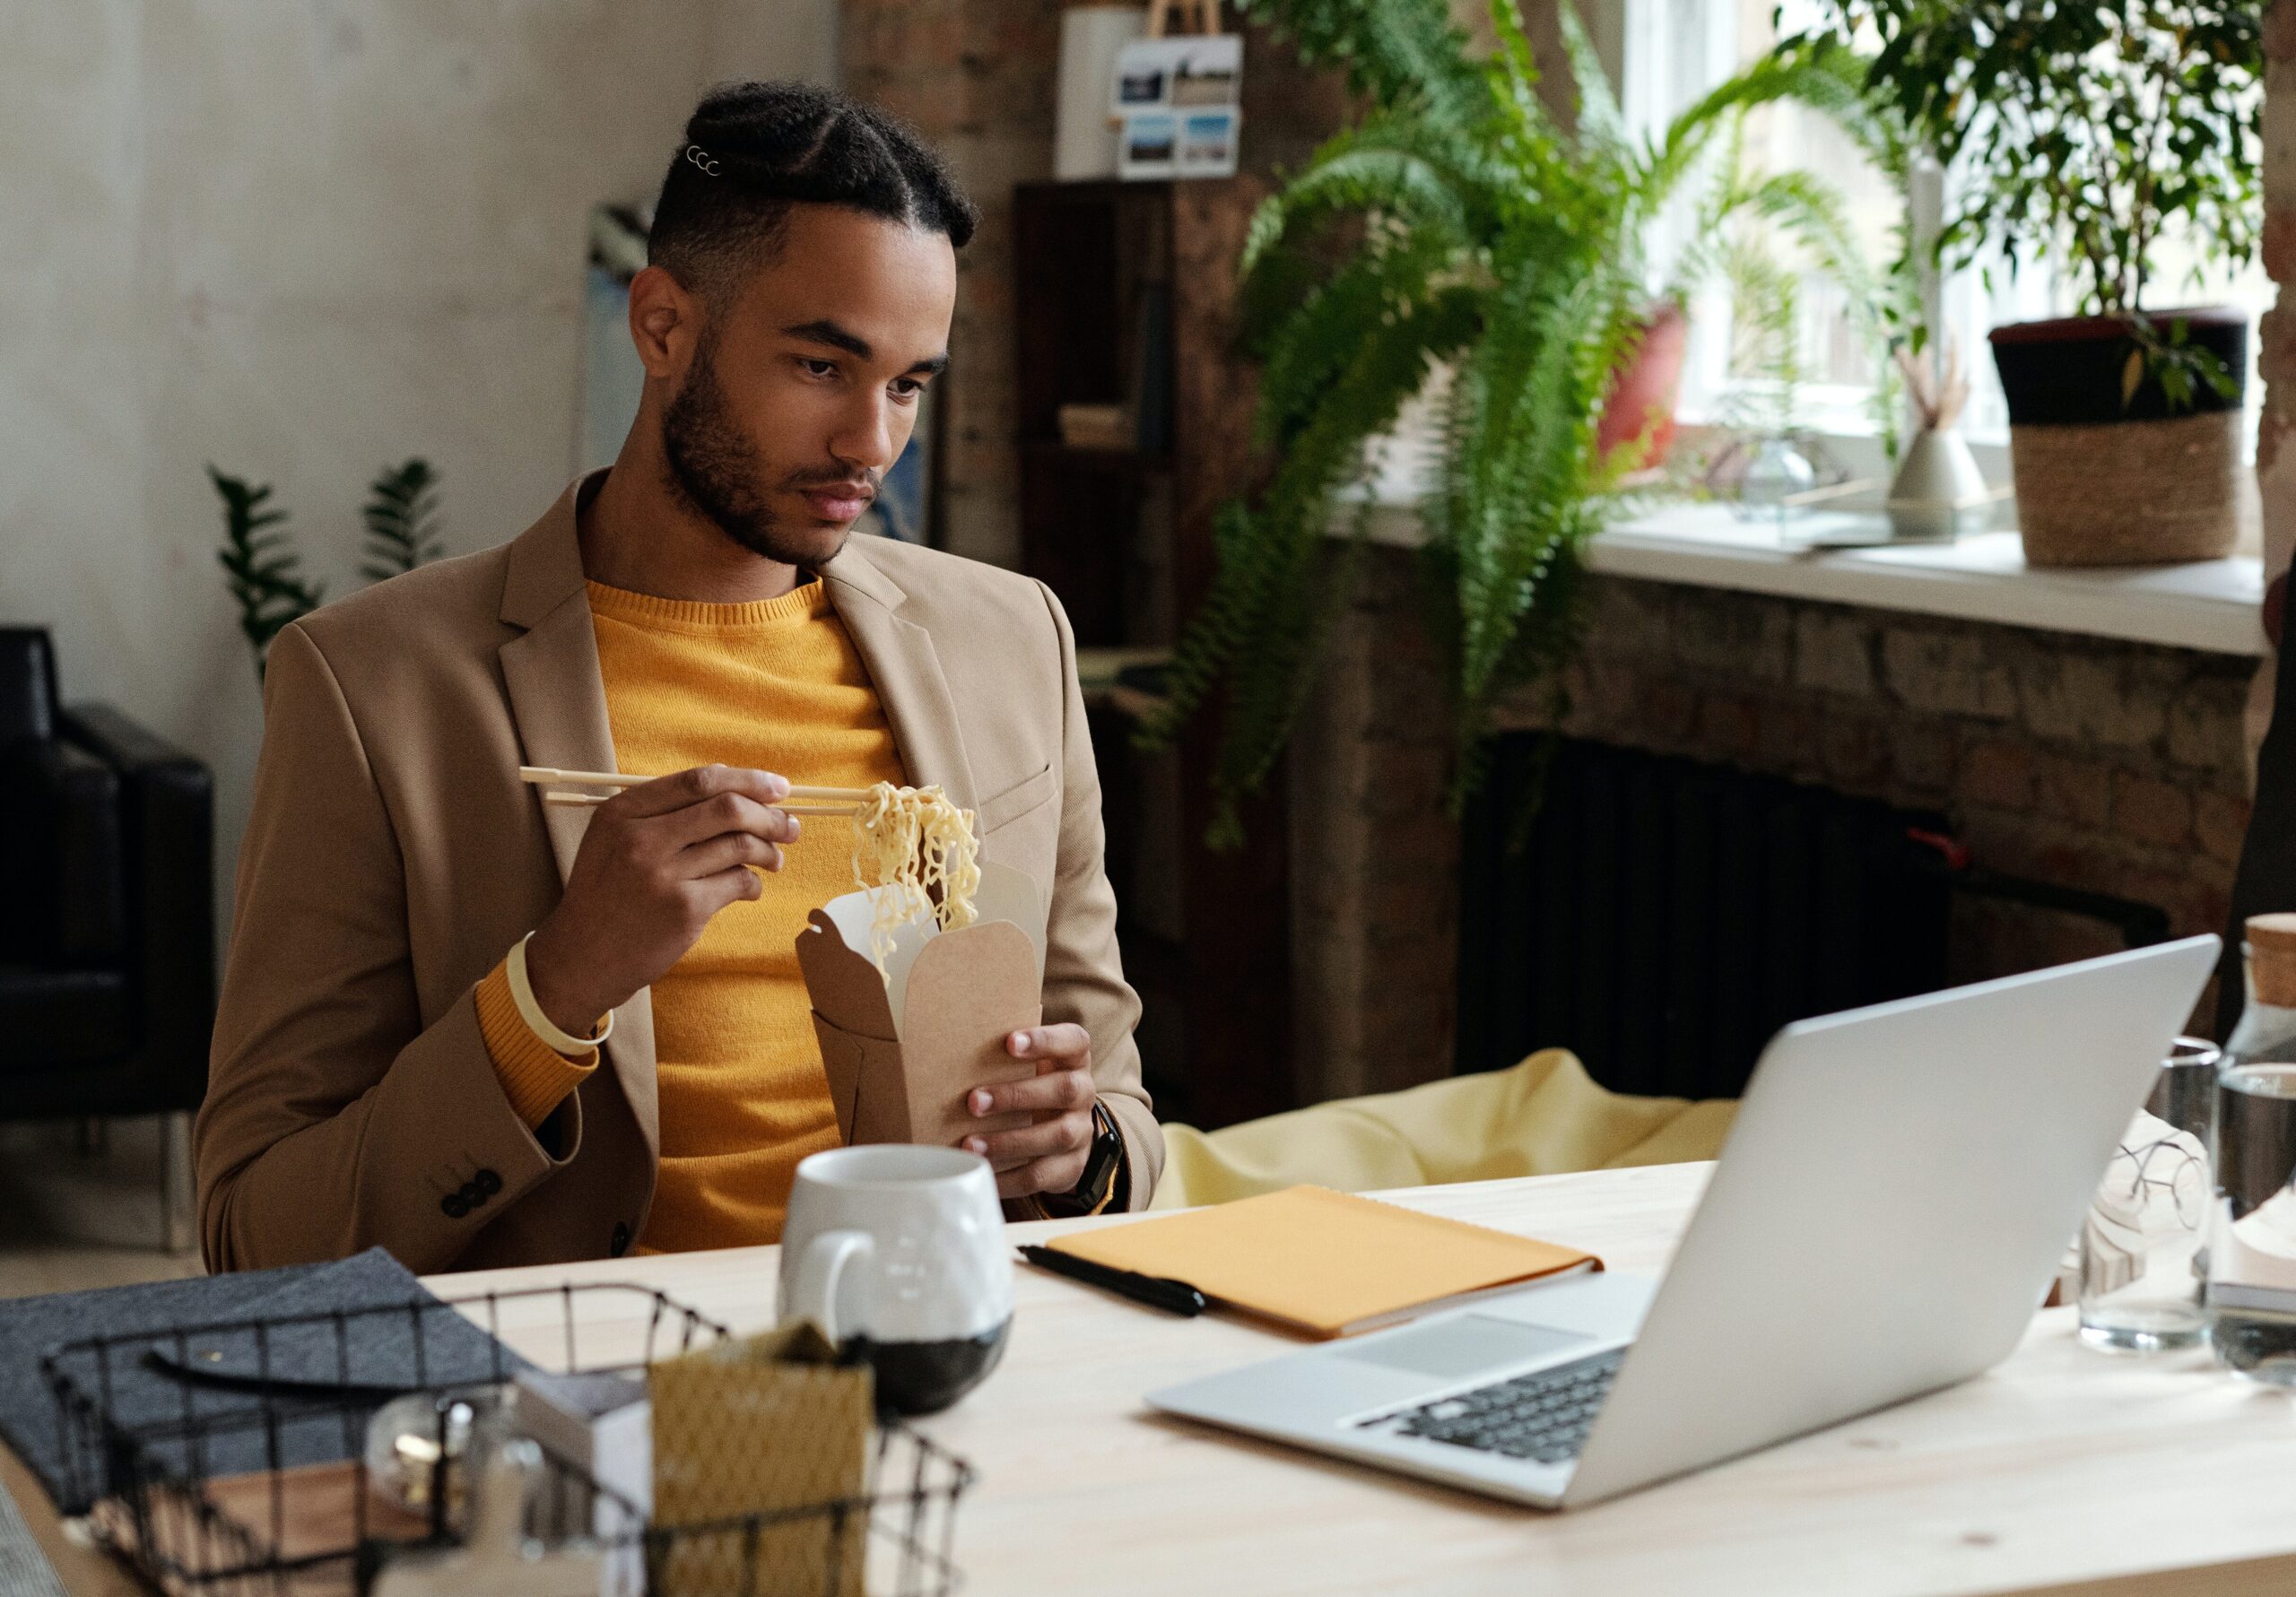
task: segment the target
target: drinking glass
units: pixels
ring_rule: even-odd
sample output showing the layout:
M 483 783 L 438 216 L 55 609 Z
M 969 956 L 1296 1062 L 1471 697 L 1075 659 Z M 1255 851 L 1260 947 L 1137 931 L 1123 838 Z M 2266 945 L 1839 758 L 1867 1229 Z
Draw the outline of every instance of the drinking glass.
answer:
M 2296 1064 L 2266 1061 L 2244 1062 L 2236 1057 L 2220 1077 L 2216 1214 L 2208 1262 L 2210 1331 L 2220 1364 L 2238 1374 L 2266 1384 L 2296 1387 Z
M 2080 1243 L 2080 1336 L 2086 1344 L 2112 1352 L 2148 1352 L 2196 1346 L 2205 1332 L 2204 1240 L 2213 1187 L 2210 1159 L 2220 1050 L 2205 1040 L 2179 1037 L 2172 1046 L 2151 1095 L 2115 1150 L 2082 1228 Z

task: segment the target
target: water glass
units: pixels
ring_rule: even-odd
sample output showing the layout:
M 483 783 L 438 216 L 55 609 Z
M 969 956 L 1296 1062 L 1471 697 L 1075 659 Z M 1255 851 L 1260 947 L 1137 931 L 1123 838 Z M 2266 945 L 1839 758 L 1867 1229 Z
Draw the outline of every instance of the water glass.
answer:
M 2148 1352 L 2196 1346 L 2205 1333 L 2204 1243 L 2213 1189 L 2210 1157 L 2220 1050 L 2205 1040 L 2179 1037 L 2165 1060 L 2153 1089 L 2115 1151 L 2082 1228 L 2080 1245 L 2079 1336 L 2092 1347 L 2119 1352 Z
M 2220 1364 L 2238 1374 L 2270 1384 L 2296 1387 L 2296 1064 L 2265 1061 L 2245 1063 L 2237 1059 L 2222 1074 L 2219 1094 L 2217 1197 L 2214 1232 L 2208 1257 L 2210 1331 Z

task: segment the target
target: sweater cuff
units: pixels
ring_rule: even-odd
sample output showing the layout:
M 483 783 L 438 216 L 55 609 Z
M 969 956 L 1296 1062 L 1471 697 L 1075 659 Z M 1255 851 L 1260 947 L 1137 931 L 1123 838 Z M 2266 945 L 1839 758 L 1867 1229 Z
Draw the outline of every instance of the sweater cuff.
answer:
M 520 1016 L 505 961 L 495 967 L 475 989 L 475 1004 L 481 1032 L 493 1066 L 513 1109 L 530 1130 L 539 1127 L 596 1067 L 599 1051 L 592 1046 L 578 1057 L 559 1053 L 540 1038 Z

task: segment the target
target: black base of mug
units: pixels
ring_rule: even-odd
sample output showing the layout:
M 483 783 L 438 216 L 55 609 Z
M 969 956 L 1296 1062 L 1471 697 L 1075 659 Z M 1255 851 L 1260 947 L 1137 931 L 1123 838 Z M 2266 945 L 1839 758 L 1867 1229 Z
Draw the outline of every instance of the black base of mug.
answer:
M 926 1415 L 944 1410 L 987 1376 L 999 1362 L 1008 1339 L 1010 1318 L 987 1332 L 970 1338 L 915 1341 L 880 1341 L 863 1337 L 848 1338 L 848 1350 L 863 1355 L 874 1367 L 877 1405 L 882 1410 L 904 1416 Z

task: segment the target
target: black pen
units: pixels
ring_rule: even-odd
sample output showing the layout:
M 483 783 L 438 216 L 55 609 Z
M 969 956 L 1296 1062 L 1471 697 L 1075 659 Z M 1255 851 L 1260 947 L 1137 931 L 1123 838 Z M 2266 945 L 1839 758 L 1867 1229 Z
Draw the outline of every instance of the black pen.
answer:
M 1179 1316 L 1194 1316 L 1205 1313 L 1208 1304 L 1203 1293 L 1185 1281 L 1150 1276 L 1102 1264 L 1041 1245 L 1022 1245 L 1017 1249 L 1026 1261 L 1042 1268 Z

